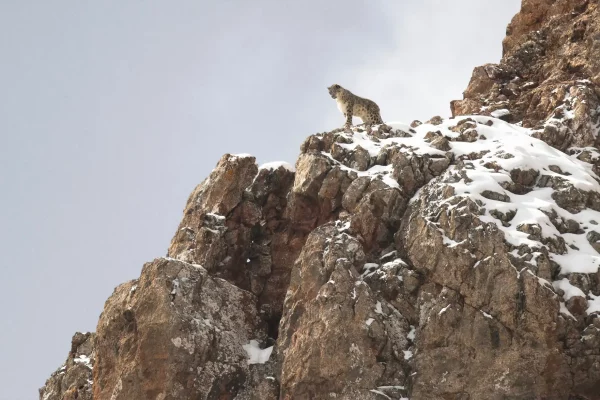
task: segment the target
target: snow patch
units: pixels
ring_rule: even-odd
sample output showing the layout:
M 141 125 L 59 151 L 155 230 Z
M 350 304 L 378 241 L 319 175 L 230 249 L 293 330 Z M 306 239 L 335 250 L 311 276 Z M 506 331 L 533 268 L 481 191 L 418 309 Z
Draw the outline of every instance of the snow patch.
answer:
M 93 368 L 91 362 L 90 358 L 87 356 L 82 354 L 82 355 L 77 356 L 73 361 L 78 364 L 82 364 L 91 369 Z
M 259 168 L 259 170 L 275 170 L 279 168 L 283 168 L 291 172 L 295 172 L 295 167 L 289 163 L 284 161 L 276 161 L 274 162 L 270 162 L 262 164 Z
M 205 215 L 210 216 L 219 220 L 225 220 L 226 217 L 219 214 L 214 213 L 210 212 L 212 213 L 208 213 Z
M 555 290 L 561 289 L 564 293 L 563 297 L 564 301 L 568 301 L 571 298 L 577 296 L 586 297 L 583 291 L 571 284 L 567 278 L 562 278 L 564 279 L 558 280 L 553 282 L 552 286 L 553 286 Z
M 230 157 L 243 158 L 247 158 L 254 157 L 250 154 L 246 153 L 241 153 L 237 154 L 231 154 Z
M 242 346 L 248 355 L 248 364 L 263 364 L 269 361 L 270 356 L 273 350 L 273 346 L 263 349 L 259 348 L 259 342 L 256 340 L 251 340 L 248 344 Z
M 490 113 L 491 116 L 496 118 L 500 118 L 510 114 L 510 111 L 507 109 L 499 109 Z
M 412 326 L 411 324 L 410 328 L 411 328 L 407 336 L 407 339 L 414 342 L 414 341 L 416 337 L 416 330 L 415 326 Z
M 451 304 L 448 305 L 439 311 L 438 315 L 440 316 L 446 312 L 451 306 Z

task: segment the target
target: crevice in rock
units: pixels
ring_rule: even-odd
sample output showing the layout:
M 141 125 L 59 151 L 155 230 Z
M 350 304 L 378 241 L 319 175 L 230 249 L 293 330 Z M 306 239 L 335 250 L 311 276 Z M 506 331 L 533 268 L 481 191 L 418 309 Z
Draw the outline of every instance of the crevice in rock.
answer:
M 282 317 L 281 313 L 277 313 L 272 315 L 266 319 L 267 329 L 267 333 L 269 342 L 276 342 L 278 338 L 279 334 L 279 325 Z

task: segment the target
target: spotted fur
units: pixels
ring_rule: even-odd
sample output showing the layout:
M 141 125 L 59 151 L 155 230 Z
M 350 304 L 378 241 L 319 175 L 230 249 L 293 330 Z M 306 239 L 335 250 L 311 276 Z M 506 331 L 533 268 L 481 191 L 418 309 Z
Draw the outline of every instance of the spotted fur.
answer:
M 352 117 L 355 116 L 360 118 L 365 124 L 369 126 L 383 123 L 378 105 L 374 102 L 368 99 L 362 98 L 345 89 L 339 85 L 335 84 L 327 88 L 332 98 L 336 100 L 339 110 L 346 116 L 345 128 L 352 126 Z

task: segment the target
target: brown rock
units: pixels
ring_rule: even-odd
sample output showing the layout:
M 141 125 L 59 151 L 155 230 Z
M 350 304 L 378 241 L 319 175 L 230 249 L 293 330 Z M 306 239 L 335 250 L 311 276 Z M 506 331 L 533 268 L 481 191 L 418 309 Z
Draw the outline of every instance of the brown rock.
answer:
M 600 273 L 565 273 L 556 260 L 576 249 L 574 235 L 583 235 L 600 252 L 595 220 L 583 221 L 584 210 L 600 211 L 600 193 L 583 190 L 556 162 L 537 169 L 524 166 L 507 171 L 499 159 L 516 158 L 479 134 L 495 124 L 491 118 L 458 118 L 450 133 L 428 132 L 425 141 L 446 154 L 418 149 L 400 138 L 416 134 L 417 120 L 406 133 L 384 125 L 366 134 L 363 128 L 341 129 L 309 136 L 303 143 L 294 173 L 286 168 L 258 169 L 254 157 L 225 155 L 208 178 L 190 195 L 181 223 L 169 247 L 168 257 L 145 265 L 139 279 L 119 286 L 107 302 L 95 334 L 77 334 L 65 366 L 53 374 L 40 392 L 41 399 L 207 399 L 251 400 L 366 399 L 398 398 L 425 399 L 600 399 L 600 317 L 587 314 L 589 300 L 600 294 Z M 492 115 L 533 129 L 533 135 L 568 154 L 581 171 L 600 172 L 597 132 L 600 121 L 600 20 L 597 2 L 578 0 L 523 0 L 522 9 L 509 26 L 501 62 L 476 68 L 462 100 L 451 102 L 453 115 L 476 114 Z M 544 187 L 561 209 L 539 208 L 557 230 L 518 214 L 519 196 Z M 504 189 L 457 191 L 456 184 L 472 185 L 469 171 L 479 165 L 499 179 Z M 589 297 L 573 296 L 563 303 L 565 291 L 552 287 L 553 280 L 565 278 Z M 477 142 L 488 148 L 455 155 L 450 141 Z M 244 346 L 256 352 L 275 346 L 266 363 L 250 364 Z M 522 244 L 504 236 L 504 226 L 524 235 Z M 358 136 L 372 141 L 369 147 L 356 144 Z M 439 126 L 444 122 L 438 115 L 427 122 Z M 506 203 L 501 207 L 486 198 Z
M 593 231 L 588 232 L 586 236 L 587 239 L 591 245 L 596 251 L 600 253 L 600 235 L 597 231 L 591 230 Z
M 95 362 L 95 349 L 94 345 L 95 335 L 92 333 L 82 333 L 78 332 L 72 337 L 71 348 L 67 360 L 58 370 L 53 373 L 44 386 L 39 390 L 40 400 L 92 400 L 92 372 Z
M 595 130 L 600 117 L 596 111 L 600 103 L 599 92 L 593 88 L 600 82 L 594 80 L 600 73 L 600 47 L 596 43 L 600 33 L 600 22 L 598 4 L 587 0 L 523 0 L 521 10 L 514 18 L 507 29 L 507 35 L 503 43 L 504 53 L 500 64 L 489 64 L 475 68 L 470 82 L 463 95 L 465 99 L 451 102 L 452 116 L 474 114 L 490 115 L 493 110 L 506 109 L 511 113 L 501 118 L 513 122 L 522 122 L 524 126 L 538 129 L 537 136 L 553 146 L 563 150 L 571 146 L 587 147 L 597 144 Z
M 256 297 L 223 280 L 211 278 L 204 268 L 174 260 L 159 259 L 145 265 L 139 280 L 120 285 L 107 302 L 99 321 L 96 337 L 96 362 L 94 368 L 94 399 L 172 399 L 195 398 L 200 399 L 233 398 L 256 384 L 257 368 L 246 362 L 248 356 L 243 347 L 252 339 L 266 344 L 267 332 L 259 317 Z M 268 362 L 258 368 L 268 368 Z
M 517 184 L 528 187 L 533 186 L 539 174 L 537 170 L 532 169 L 524 170 L 518 168 L 510 171 L 510 175 L 512 180 Z
M 586 310 L 588 306 L 586 298 L 581 296 L 574 296 L 569 299 L 566 303 L 567 308 L 572 314 L 577 315 L 584 315 Z
M 416 345 L 418 350 L 414 367 L 420 372 L 414 377 L 412 398 L 500 398 L 508 393 L 516 398 L 568 398 L 569 389 L 557 383 L 569 376 L 568 357 L 557 350 L 562 347 L 556 331 L 558 303 L 551 291 L 542 287 L 534 276 L 526 273 L 516 274 L 509 256 L 509 250 L 495 225 L 481 225 L 475 212 L 452 213 L 441 210 L 435 198 L 442 202 L 445 196 L 433 188 L 421 192 L 420 200 L 412 204 L 406 214 L 398 238 L 404 245 L 409 259 L 415 267 L 429 276 L 430 283 L 421 287 L 419 305 L 420 319 Z M 440 230 L 453 242 L 460 245 L 446 246 Z M 555 377 L 540 381 L 539 375 Z M 535 316 L 530 319 L 522 317 L 526 313 Z M 518 371 L 515 375 L 509 374 L 507 370 Z M 485 377 L 479 375 L 485 369 Z M 533 348 L 528 343 L 537 343 Z
M 360 280 L 357 271 L 363 267 L 365 255 L 359 242 L 347 234 L 340 234 L 332 225 L 326 225 L 311 233 L 297 262 L 290 285 L 290 294 L 287 299 L 278 344 L 283 357 L 281 399 L 323 399 L 328 398 L 377 399 L 371 389 L 383 386 L 403 386 L 407 378 L 403 368 L 405 361 L 403 350 L 407 350 L 411 344 L 406 337 L 410 328 L 406 320 L 399 314 L 377 299 L 369 287 Z
M 425 123 L 435 125 L 440 125 L 443 121 L 442 117 L 438 116 L 434 116 L 429 120 Z
M 431 145 L 432 147 L 442 151 L 450 151 L 451 147 L 448 140 L 444 137 L 439 137 L 432 140 Z

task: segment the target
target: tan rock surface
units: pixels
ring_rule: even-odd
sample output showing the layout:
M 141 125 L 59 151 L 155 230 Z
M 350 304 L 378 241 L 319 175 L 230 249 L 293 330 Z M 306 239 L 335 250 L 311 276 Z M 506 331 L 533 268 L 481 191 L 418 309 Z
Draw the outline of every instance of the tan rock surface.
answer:
M 251 156 L 225 154 L 207 179 L 192 192 L 166 257 L 144 265 L 140 279 L 120 285 L 106 303 L 95 335 L 77 336 L 65 367 L 54 373 L 39 394 L 42 400 L 79 398 L 105 400 L 227 399 L 231 400 L 394 399 L 515 399 L 581 400 L 600 399 L 600 248 L 600 155 L 597 145 L 600 110 L 600 31 L 598 2 L 565 0 L 523 0 L 522 9 L 508 27 L 502 62 L 476 68 L 463 100 L 452 102 L 453 114 L 472 116 L 381 126 L 368 133 L 359 127 L 311 135 L 303 142 L 295 170 L 284 165 L 258 167 Z M 89 368 L 76 360 L 89 356 Z
M 40 400 L 92 400 L 92 372 L 95 361 L 95 348 L 94 346 L 95 334 L 91 333 L 82 333 L 78 332 L 73 337 L 71 343 L 71 348 L 67 360 L 58 370 L 53 373 L 44 386 L 39 390 Z
M 503 43 L 504 54 L 499 64 L 489 64 L 475 68 L 470 82 L 464 93 L 464 99 L 453 101 L 451 107 L 453 116 L 473 114 L 494 115 L 513 123 L 521 122 L 525 127 L 534 128 L 538 137 L 561 150 L 565 150 L 572 146 L 584 147 L 597 145 L 597 135 L 600 125 L 600 14 L 598 1 L 585 0 L 523 0 L 521 10 L 507 27 L 507 35 Z
M 259 369 L 247 363 L 248 355 L 243 347 L 254 339 L 266 346 L 266 328 L 258 316 L 256 296 L 221 279 L 211 277 L 203 267 L 171 259 L 158 259 L 145 265 L 139 280 L 120 285 L 108 300 L 99 321 L 96 337 L 96 362 L 94 370 L 94 399 L 197 399 L 252 398 L 247 393 L 249 386 L 256 387 L 266 378 L 269 365 L 261 365 Z

